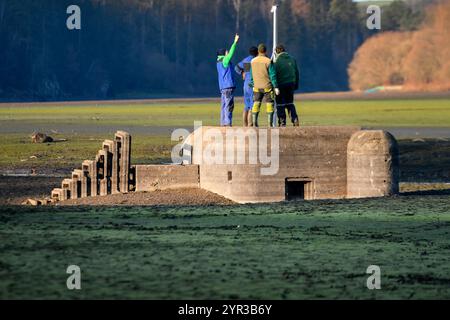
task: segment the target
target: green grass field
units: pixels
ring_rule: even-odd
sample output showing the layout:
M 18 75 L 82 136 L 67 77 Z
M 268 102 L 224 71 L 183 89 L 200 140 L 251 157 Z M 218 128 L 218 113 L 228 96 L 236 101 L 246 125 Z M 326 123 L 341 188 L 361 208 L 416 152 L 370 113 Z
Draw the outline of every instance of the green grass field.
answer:
M 0 106 L 0 121 L 16 122 L 20 121 L 19 125 L 28 124 L 37 126 L 50 123 L 61 125 L 73 124 L 83 126 L 133 126 L 150 127 L 167 126 L 172 127 L 185 126 L 191 129 L 195 120 L 201 120 L 204 125 L 218 125 L 220 104 L 206 103 L 192 103 L 180 101 L 166 104 L 148 104 L 82 105 L 35 105 L 16 107 Z M 387 100 L 300 101 L 296 101 L 302 125 L 352 125 L 394 127 L 399 126 L 432 126 L 450 127 L 450 99 L 393 99 Z M 236 126 L 242 125 L 242 121 L 240 116 L 243 108 L 242 104 L 237 104 L 234 114 Z
M 96 134 L 52 134 L 52 137 L 59 138 L 67 138 L 67 142 L 44 144 L 36 144 L 30 143 L 30 139 L 28 135 L 20 134 L 14 134 L 6 134 L 4 140 L 0 145 L 0 168 L 7 168 L 11 170 L 19 168 L 46 168 L 55 169 L 60 168 L 64 169 L 80 166 L 83 159 L 93 159 L 105 139 L 113 139 L 114 133 Z M 142 135 L 133 135 L 133 159 L 134 163 L 147 164 L 166 162 L 170 160 L 171 146 L 177 142 L 171 142 L 170 137 L 164 136 L 146 136 Z
M 250 205 L 222 207 L 82 208 L 50 208 L 36 209 L 0 208 L 0 299 L 24 298 L 35 299 L 61 298 L 65 299 L 106 298 L 172 299 L 450 299 L 450 266 L 448 262 L 450 245 L 450 200 L 448 196 L 405 196 L 387 199 L 301 202 L 266 205 Z M 81 291 L 69 291 L 66 287 L 66 268 L 73 263 L 81 268 Z M 368 290 L 366 286 L 366 270 L 369 265 L 378 265 L 381 269 L 381 290 Z

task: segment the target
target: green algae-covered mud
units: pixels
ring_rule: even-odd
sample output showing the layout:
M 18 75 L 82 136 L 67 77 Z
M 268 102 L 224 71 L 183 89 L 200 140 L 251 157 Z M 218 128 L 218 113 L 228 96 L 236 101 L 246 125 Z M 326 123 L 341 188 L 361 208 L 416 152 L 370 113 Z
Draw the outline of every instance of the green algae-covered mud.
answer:
M 66 299 L 98 298 L 187 299 L 356 299 L 450 299 L 450 198 L 447 191 L 437 195 L 406 195 L 384 199 L 298 202 L 262 205 L 187 207 L 88 207 L 57 208 L 0 207 L 0 299 L 28 298 L 33 299 L 61 298 Z M 66 270 L 70 264 L 81 267 L 81 290 L 69 291 L 66 286 L 67 275 Z M 367 277 L 366 270 L 371 264 L 381 267 L 381 290 L 369 290 L 366 285 Z

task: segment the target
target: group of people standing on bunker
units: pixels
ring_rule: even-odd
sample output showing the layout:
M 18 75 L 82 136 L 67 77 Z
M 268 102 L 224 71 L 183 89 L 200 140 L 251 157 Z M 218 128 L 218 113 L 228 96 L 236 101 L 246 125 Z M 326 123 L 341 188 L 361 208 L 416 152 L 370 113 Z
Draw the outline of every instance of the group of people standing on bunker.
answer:
M 267 48 L 265 44 L 260 44 L 256 47 L 250 47 L 248 56 L 235 66 L 231 61 L 235 53 L 240 35 L 236 35 L 230 50 L 220 49 L 217 53 L 217 63 L 218 79 L 221 96 L 221 113 L 220 122 L 221 126 L 232 126 L 234 105 L 234 93 L 236 88 L 235 73 L 241 75 L 244 81 L 244 103 L 243 122 L 244 126 L 259 126 L 258 120 L 262 102 L 265 101 L 269 128 L 274 126 L 274 112 L 277 111 L 278 126 L 285 127 L 287 122 L 286 109 L 293 126 L 299 126 L 299 121 L 294 102 L 294 92 L 299 88 L 299 73 L 296 60 L 287 53 L 283 45 L 276 46 L 275 58 L 271 60 L 267 55 Z

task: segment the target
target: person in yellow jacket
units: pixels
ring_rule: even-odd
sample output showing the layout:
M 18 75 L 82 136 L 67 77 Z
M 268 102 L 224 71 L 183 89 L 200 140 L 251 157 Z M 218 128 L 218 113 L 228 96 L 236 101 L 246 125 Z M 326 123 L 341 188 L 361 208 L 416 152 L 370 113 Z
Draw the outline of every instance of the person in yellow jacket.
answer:
M 266 103 L 266 109 L 268 117 L 268 126 L 273 128 L 274 106 L 274 96 L 279 94 L 276 75 L 276 71 L 271 59 L 267 57 L 267 47 L 263 44 L 258 45 L 258 56 L 251 61 L 251 79 L 250 84 L 253 88 L 254 98 L 254 102 L 252 110 L 252 114 L 253 126 L 258 127 L 258 118 L 263 98 Z

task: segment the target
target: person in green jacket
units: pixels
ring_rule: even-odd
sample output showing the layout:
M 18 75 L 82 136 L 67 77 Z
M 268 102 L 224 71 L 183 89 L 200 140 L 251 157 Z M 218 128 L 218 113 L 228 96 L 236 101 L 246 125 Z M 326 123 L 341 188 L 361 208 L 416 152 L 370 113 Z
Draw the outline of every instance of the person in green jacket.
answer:
M 287 53 L 283 45 L 278 45 L 276 48 L 276 52 L 277 56 L 274 65 L 275 65 L 276 75 L 279 91 L 279 95 L 276 96 L 278 123 L 280 127 L 286 127 L 286 109 L 294 126 L 299 126 L 299 121 L 294 102 L 294 93 L 299 87 L 299 72 L 296 60 Z

